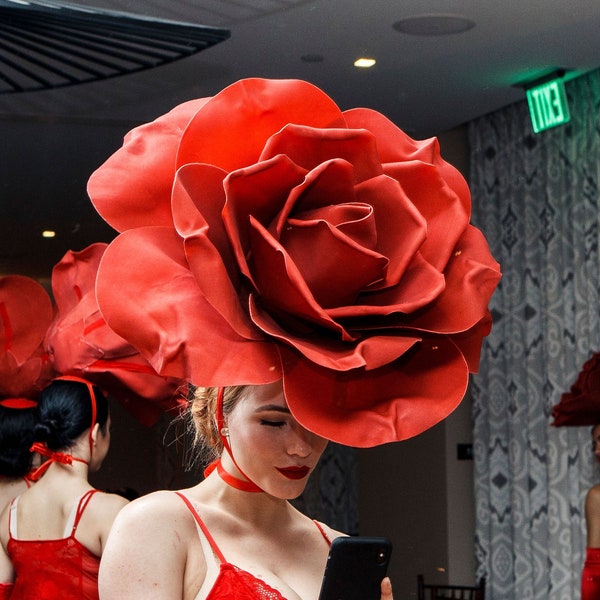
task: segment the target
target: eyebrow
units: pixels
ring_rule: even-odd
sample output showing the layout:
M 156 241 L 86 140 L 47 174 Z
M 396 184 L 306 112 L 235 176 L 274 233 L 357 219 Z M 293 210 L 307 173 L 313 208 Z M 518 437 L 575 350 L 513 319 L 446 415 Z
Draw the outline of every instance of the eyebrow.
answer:
M 263 405 L 258 407 L 255 411 L 256 412 L 269 411 L 279 412 L 287 414 L 291 414 L 290 410 L 286 407 L 283 407 L 279 405 L 269 404 L 265 405 Z

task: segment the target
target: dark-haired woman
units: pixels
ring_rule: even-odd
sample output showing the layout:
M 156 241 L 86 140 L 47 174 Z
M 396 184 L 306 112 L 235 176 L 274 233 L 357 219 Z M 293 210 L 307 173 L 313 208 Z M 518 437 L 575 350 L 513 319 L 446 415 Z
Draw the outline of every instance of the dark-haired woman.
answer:
M 21 398 L 0 399 L 0 513 L 12 499 L 22 493 L 31 485 L 27 477 L 31 470 L 34 455 L 29 451 L 33 442 L 34 428 L 36 421 L 36 401 Z
M 35 485 L 13 500 L 0 517 L 0 582 L 9 583 L 14 580 L 11 600 L 36 599 L 98 599 L 97 578 L 100 560 L 113 521 L 119 511 L 127 502 L 122 496 L 97 492 L 88 481 L 88 473 L 99 469 L 108 451 L 110 442 L 110 419 L 107 400 L 99 388 L 79 378 L 66 377 L 57 379 L 42 392 L 39 402 L 34 447 L 46 460 L 33 476 L 41 478 Z

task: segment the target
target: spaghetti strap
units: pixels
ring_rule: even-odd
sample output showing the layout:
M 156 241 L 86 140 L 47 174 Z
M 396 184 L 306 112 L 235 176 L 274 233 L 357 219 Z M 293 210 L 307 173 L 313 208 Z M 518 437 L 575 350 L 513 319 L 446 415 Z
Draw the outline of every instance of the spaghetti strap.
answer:
M 329 537 L 325 531 L 321 523 L 320 524 L 317 520 L 313 520 L 314 523 L 319 530 L 325 540 L 330 547 L 331 545 L 331 541 Z
M 80 498 L 75 515 L 73 526 L 71 532 L 71 536 L 75 535 L 79 522 L 82 516 L 84 511 L 92 497 L 99 490 L 93 489 L 87 492 Z
M 17 537 L 17 507 L 19 495 L 11 501 L 9 508 L 8 519 L 9 537 L 13 539 Z
M 225 563 L 227 562 L 224 556 L 221 552 L 214 539 L 208 530 L 191 501 L 181 492 L 175 492 L 185 503 L 197 522 L 215 554 L 221 563 Z

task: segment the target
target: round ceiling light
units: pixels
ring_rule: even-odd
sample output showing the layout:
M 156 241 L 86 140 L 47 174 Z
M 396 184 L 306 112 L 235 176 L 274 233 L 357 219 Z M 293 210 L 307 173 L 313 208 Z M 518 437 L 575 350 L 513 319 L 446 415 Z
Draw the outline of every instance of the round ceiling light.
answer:
M 473 28 L 476 23 L 462 16 L 442 14 L 427 14 L 404 18 L 394 23 L 393 27 L 396 31 L 412 35 L 429 36 L 441 36 L 461 33 Z
M 306 54 L 301 56 L 301 60 L 304 62 L 311 63 L 319 63 L 324 61 L 324 57 L 322 55 L 318 54 Z

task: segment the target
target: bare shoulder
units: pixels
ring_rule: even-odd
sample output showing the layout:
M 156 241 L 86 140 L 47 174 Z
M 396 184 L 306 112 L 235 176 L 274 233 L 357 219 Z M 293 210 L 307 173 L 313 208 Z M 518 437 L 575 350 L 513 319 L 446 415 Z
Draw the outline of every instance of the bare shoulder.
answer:
M 93 505 L 95 505 L 97 509 L 101 509 L 103 512 L 116 514 L 126 505 L 130 502 L 127 499 L 117 494 L 111 493 L 100 493 L 94 495 L 94 501 Z
M 175 492 L 171 491 L 161 490 L 141 496 L 127 503 L 125 512 L 132 517 L 137 517 L 150 514 L 154 518 L 163 514 L 166 512 L 171 513 L 174 511 L 185 513 L 186 509 L 185 505 L 181 499 Z
M 321 529 L 327 538 L 331 543 L 335 538 L 340 537 L 344 537 L 348 535 L 343 532 L 334 529 L 324 523 L 319 521 L 318 523 Z
M 172 491 L 158 491 L 138 498 L 121 506 L 112 529 L 126 534 L 134 534 L 137 538 L 146 536 L 155 539 L 163 535 L 170 536 L 174 534 L 181 538 L 183 534 L 190 531 L 190 523 L 193 523 L 193 518 L 183 501 Z
M 135 499 L 122 508 L 114 522 L 101 561 L 99 579 L 100 598 L 118 598 L 124 600 L 182 598 L 184 586 L 187 580 L 190 560 L 189 555 L 196 533 L 193 517 L 181 499 L 174 492 L 160 491 Z M 204 572 L 200 567 L 201 580 Z
M 586 497 L 586 506 L 587 506 L 593 509 L 600 509 L 600 484 L 591 487 L 588 491 Z

